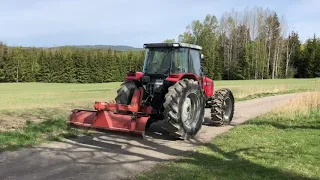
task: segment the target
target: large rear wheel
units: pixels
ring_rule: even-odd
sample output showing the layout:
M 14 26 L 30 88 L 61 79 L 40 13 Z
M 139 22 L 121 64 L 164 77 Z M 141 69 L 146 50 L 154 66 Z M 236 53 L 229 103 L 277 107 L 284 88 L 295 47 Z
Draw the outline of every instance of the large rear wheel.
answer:
M 123 82 L 117 92 L 117 96 L 116 96 L 115 100 L 117 104 L 124 104 L 129 105 L 133 96 L 134 92 L 137 88 L 137 87 L 134 81 L 125 81 L 124 84 Z
M 167 129 L 169 133 L 179 138 L 185 139 L 194 136 L 201 128 L 203 121 L 204 115 L 205 101 L 204 94 L 197 81 L 190 79 L 182 79 L 169 88 L 167 93 L 165 97 L 164 109 L 164 113 L 165 121 L 167 124 Z
M 212 106 L 211 109 L 211 118 L 214 124 L 214 125 L 219 126 L 226 125 L 230 124 L 233 118 L 234 112 L 234 97 L 232 93 L 229 89 L 224 88 L 216 91 L 211 101 Z

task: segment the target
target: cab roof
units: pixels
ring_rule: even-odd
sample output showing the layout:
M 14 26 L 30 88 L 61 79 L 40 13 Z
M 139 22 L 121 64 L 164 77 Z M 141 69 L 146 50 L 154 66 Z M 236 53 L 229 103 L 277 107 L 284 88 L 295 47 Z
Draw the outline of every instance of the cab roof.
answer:
M 144 43 L 144 48 L 154 48 L 169 47 L 182 47 L 194 49 L 198 50 L 202 50 L 202 47 L 197 45 L 185 43 L 146 43 L 145 45 Z

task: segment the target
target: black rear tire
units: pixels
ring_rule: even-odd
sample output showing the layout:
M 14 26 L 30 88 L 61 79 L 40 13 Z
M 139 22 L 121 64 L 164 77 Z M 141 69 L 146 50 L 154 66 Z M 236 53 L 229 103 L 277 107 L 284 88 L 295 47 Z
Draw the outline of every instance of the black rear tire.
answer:
M 205 97 L 203 92 L 197 81 L 190 79 L 182 79 L 169 88 L 168 92 L 165 96 L 164 109 L 164 121 L 167 125 L 166 128 L 169 133 L 179 138 L 184 139 L 190 138 L 196 135 L 199 130 L 201 129 L 204 118 L 205 104 Z
M 120 87 L 117 91 L 117 95 L 115 99 L 116 103 L 119 104 L 124 104 L 129 105 L 131 102 L 131 100 L 135 90 L 137 89 L 137 87 L 134 81 L 124 81 L 126 82 L 122 83 Z
M 234 97 L 232 92 L 228 89 L 224 88 L 216 91 L 211 101 L 212 106 L 211 109 L 211 121 L 212 119 L 214 125 L 217 126 L 221 126 L 230 124 L 233 118 L 234 114 Z

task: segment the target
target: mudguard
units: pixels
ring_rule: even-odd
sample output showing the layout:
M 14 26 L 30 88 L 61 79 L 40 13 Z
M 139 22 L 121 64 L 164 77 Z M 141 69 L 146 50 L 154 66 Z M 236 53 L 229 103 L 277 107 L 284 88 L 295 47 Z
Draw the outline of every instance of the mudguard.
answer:
M 144 75 L 144 73 L 142 72 L 131 72 L 127 73 L 127 74 L 125 78 L 125 80 L 136 80 L 136 81 L 141 79 Z
M 175 83 L 184 78 L 196 80 L 196 81 L 200 82 L 200 76 L 196 75 L 197 74 L 187 73 L 183 73 L 179 74 L 172 74 L 167 77 L 166 80 L 171 82 Z M 206 96 L 209 97 L 213 96 L 214 92 L 214 84 L 213 80 L 205 76 L 202 76 L 203 82 L 202 88 L 205 92 Z
M 192 79 L 197 80 L 195 81 L 199 81 L 199 76 L 195 74 L 191 73 L 183 73 L 179 74 L 172 74 L 167 77 L 166 80 L 172 82 L 177 82 L 183 78 Z

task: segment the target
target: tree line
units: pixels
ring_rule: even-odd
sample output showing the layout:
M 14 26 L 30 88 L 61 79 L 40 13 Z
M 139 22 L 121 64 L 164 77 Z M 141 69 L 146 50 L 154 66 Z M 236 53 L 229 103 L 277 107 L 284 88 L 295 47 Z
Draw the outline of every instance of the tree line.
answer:
M 215 79 L 265 79 L 288 78 L 311 78 L 320 76 L 320 41 L 315 35 L 304 43 L 300 43 L 298 32 L 290 31 L 285 22 L 284 18 L 280 18 L 277 13 L 260 7 L 248 8 L 241 12 L 236 11 L 232 11 L 224 13 L 219 21 L 214 15 L 207 15 L 203 21 L 195 20 L 187 26 L 186 31 L 179 35 L 177 42 L 182 42 L 196 44 L 203 47 L 203 53 L 206 57 L 205 62 L 207 75 Z M 172 42 L 177 41 L 174 39 L 169 39 L 164 42 Z
M 126 52 L 116 51 L 109 49 L 100 49 L 78 48 L 71 47 L 49 48 L 36 48 L 10 47 L 0 42 L 0 82 L 39 82 L 62 83 L 99 83 L 108 82 L 123 81 L 126 73 L 133 70 L 142 70 L 142 66 L 144 58 L 144 51 L 134 52 Z
M 196 44 L 204 47 L 202 52 L 205 56 L 205 72 L 207 76 L 216 80 L 225 79 L 266 79 L 289 78 L 312 78 L 320 76 L 320 39 L 314 36 L 303 43 L 300 42 L 298 32 L 290 31 L 283 18 L 280 18 L 277 13 L 260 7 L 255 7 L 250 9 L 246 9 L 242 12 L 232 11 L 224 13 L 219 21 L 214 15 L 207 15 L 204 20 L 194 20 L 191 24 L 187 26 L 186 31 L 181 33 L 176 40 L 172 39 L 165 40 L 165 42 L 182 42 Z M 126 73 L 131 70 L 142 71 L 145 50 L 124 52 L 108 49 L 101 49 L 66 47 L 53 48 L 17 47 L 10 47 L 0 42 L 0 82 L 46 82 L 69 83 L 99 83 L 106 82 L 123 81 Z

